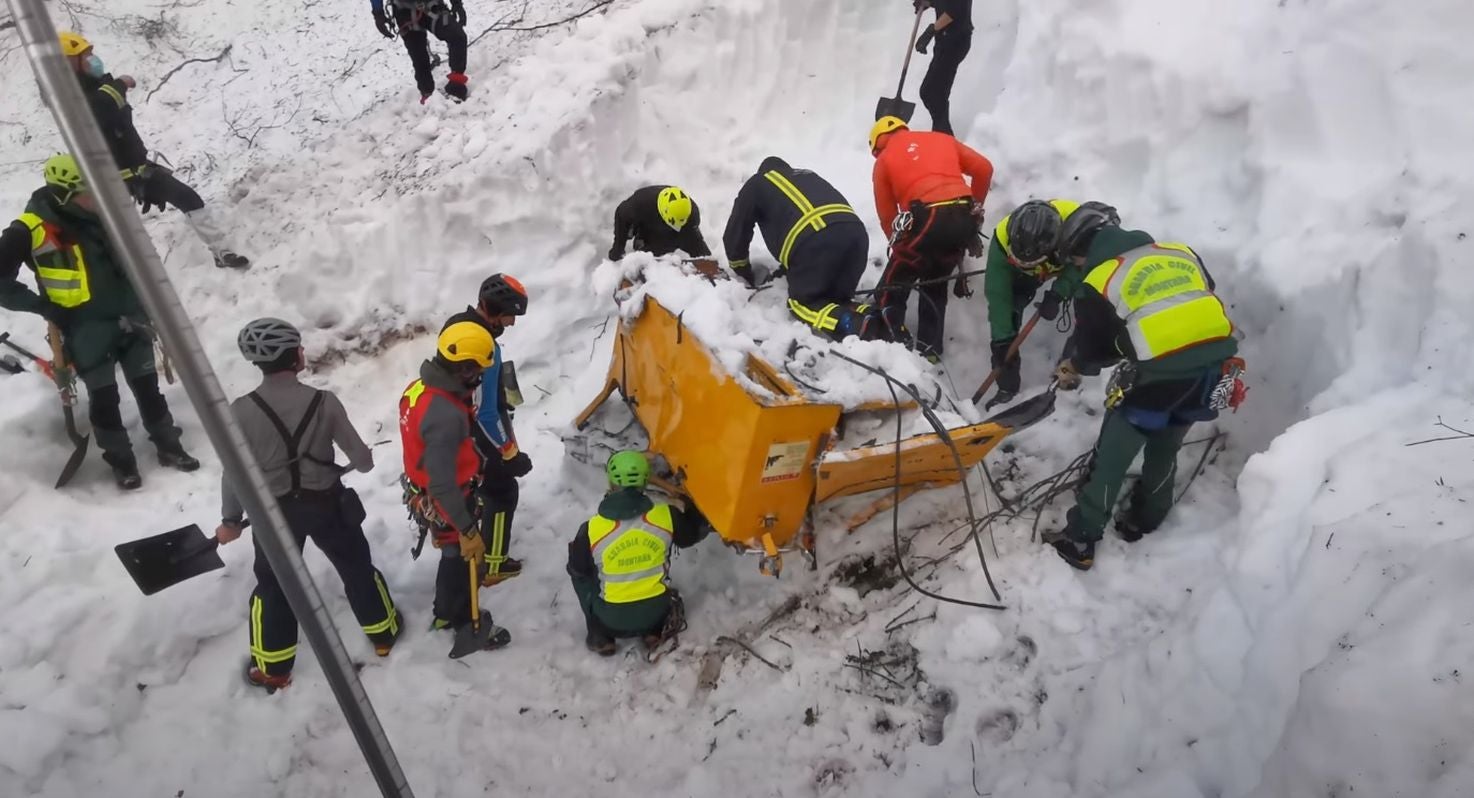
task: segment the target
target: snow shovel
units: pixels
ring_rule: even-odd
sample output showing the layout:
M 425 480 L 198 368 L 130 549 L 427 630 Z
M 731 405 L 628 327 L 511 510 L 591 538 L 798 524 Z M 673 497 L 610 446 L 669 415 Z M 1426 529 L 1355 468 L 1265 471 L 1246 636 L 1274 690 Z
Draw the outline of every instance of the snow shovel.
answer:
M 218 541 L 212 537 L 208 538 L 196 524 L 191 525 L 158 535 L 123 543 L 114 548 L 126 569 L 144 595 L 151 595 L 173 585 L 204 573 L 223 568 L 224 564 L 218 554 Z
M 47 361 L 9 340 L 9 332 L 0 333 L 0 343 L 32 361 L 39 371 L 51 380 L 56 387 L 63 406 L 64 421 L 67 434 L 74 447 L 73 453 L 64 466 L 54 486 L 57 490 L 64 487 L 75 475 L 84 461 L 90 442 L 90 436 L 83 436 L 77 429 L 73 410 L 77 397 L 74 373 L 66 361 L 62 348 L 60 331 L 53 325 L 49 325 L 49 337 L 52 343 L 53 361 Z
M 914 114 L 916 106 L 914 102 L 904 101 L 901 96 L 904 88 L 905 81 L 922 19 L 926 9 L 922 8 L 917 13 L 914 25 L 910 35 L 896 95 L 892 98 L 881 98 L 876 107 L 875 116 L 876 120 L 889 116 L 897 117 L 908 123 Z
M 479 607 L 479 598 L 480 580 L 476 561 L 468 561 L 470 597 L 471 621 L 456 629 L 454 643 L 448 657 L 455 659 L 459 659 L 473 653 L 487 649 L 496 627 L 490 622 L 483 623 Z

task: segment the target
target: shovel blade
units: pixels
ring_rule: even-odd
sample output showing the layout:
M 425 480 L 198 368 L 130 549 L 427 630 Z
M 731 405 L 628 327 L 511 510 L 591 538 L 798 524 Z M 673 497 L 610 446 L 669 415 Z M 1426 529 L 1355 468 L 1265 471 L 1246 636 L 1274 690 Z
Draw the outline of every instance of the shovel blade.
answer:
M 467 623 L 456 629 L 453 645 L 448 657 L 455 659 L 459 659 L 476 652 L 486 650 L 489 646 L 492 634 L 495 628 L 493 624 L 487 623 L 474 624 Z
M 1056 396 L 1055 391 L 1047 390 L 1014 405 L 986 419 L 984 423 L 993 423 L 1017 432 L 1035 424 L 1052 414 L 1055 408 Z
M 150 595 L 198 575 L 224 567 L 216 548 L 197 525 L 192 524 L 163 534 L 119 544 L 115 549 L 117 555 L 136 584 L 144 595 Z
M 881 98 L 876 107 L 875 115 L 876 121 L 887 116 L 895 116 L 909 124 L 916 110 L 916 106 L 914 102 L 905 101 L 899 97 L 893 98 Z
M 79 470 L 85 460 L 90 444 L 90 436 L 83 436 L 76 444 L 74 451 L 62 469 L 55 484 L 54 489 L 60 489 L 70 482 Z

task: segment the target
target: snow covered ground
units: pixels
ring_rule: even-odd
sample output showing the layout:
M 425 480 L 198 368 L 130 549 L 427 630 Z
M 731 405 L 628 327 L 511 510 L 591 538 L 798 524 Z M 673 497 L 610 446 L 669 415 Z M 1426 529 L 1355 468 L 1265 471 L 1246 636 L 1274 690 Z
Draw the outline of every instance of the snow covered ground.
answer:
M 876 97 L 891 92 L 909 16 L 898 0 L 620 0 L 566 27 L 489 33 L 471 52 L 472 104 L 418 106 L 398 44 L 378 38 L 365 8 L 211 0 L 197 6 L 77 0 L 54 10 L 93 37 L 113 71 L 135 74 L 140 128 L 208 198 L 228 207 L 253 272 L 220 274 L 172 211 L 148 223 L 231 394 L 254 384 L 232 341 L 241 322 L 268 313 L 301 322 L 323 366 L 310 379 L 339 391 L 369 441 L 394 438 L 394 405 L 442 318 L 468 301 L 485 273 L 506 270 L 528 284 L 533 310 L 503 339 L 529 400 L 516 425 L 537 466 L 524 485 L 515 547 L 529 574 L 484 595 L 515 641 L 507 651 L 452 663 L 427 631 L 433 564 L 409 561 L 397 486 L 397 441 L 381 447 L 376 472 L 349 479 L 370 502 L 368 536 L 414 631 L 389 660 L 373 661 L 322 557 L 307 556 L 418 795 L 535 794 L 581 789 L 624 795 L 1377 796 L 1474 796 L 1474 690 L 1462 683 L 1474 648 L 1469 621 L 1474 440 L 1410 444 L 1474 425 L 1467 208 L 1474 197 L 1468 81 L 1474 11 L 1462 2 L 1106 0 L 1085 4 L 977 3 L 978 33 L 954 95 L 954 124 L 998 166 L 990 219 L 1031 195 L 1111 201 L 1129 223 L 1203 252 L 1244 333 L 1253 389 L 1246 410 L 1217 424 L 1230 439 L 1161 532 L 1131 547 L 1108 537 L 1093 572 L 1078 575 L 1031 541 L 1029 525 L 997 525 L 994 570 L 1009 610 L 996 614 L 929 601 L 894 585 L 886 518 L 845 537 L 841 523 L 862 501 L 824 510 L 817 575 L 792 567 L 778 583 L 757 576 L 755 562 L 711 545 L 681 555 L 675 569 L 693 620 L 686 649 L 651 667 L 632 654 L 604 662 L 583 651 L 579 614 L 562 569 L 564 543 L 601 493 L 598 471 L 565 458 L 559 435 L 602 382 L 614 307 L 596 276 L 614 203 L 644 182 L 678 181 L 700 201 L 714 241 L 739 183 L 770 153 L 821 171 L 867 210 L 870 160 L 862 142 Z M 119 497 L 95 457 L 66 492 L 49 488 L 66 455 L 52 393 L 35 376 L 7 376 L 0 423 L 0 796 L 363 795 L 373 788 L 311 655 L 303 656 L 292 690 L 267 699 L 239 685 L 251 551 L 225 548 L 227 568 L 146 600 L 137 594 L 110 550 L 119 541 L 217 517 L 216 472 L 186 476 L 146 470 L 144 491 Z M 0 32 L 0 207 L 17 212 L 56 142 L 9 31 Z M 1062 467 L 1092 442 L 1101 385 L 1094 380 L 992 462 L 1009 491 Z M 981 298 L 951 308 L 946 383 L 964 398 L 986 371 Z M 916 496 L 901 511 L 915 569 L 962 515 L 956 490 Z M 987 596 L 981 570 L 964 553 L 928 570 L 931 590 L 974 600 Z M 780 610 L 750 643 L 773 667 L 737 650 L 708 690 L 698 680 L 719 636 L 751 632 Z M 793 337 L 770 290 L 754 297 L 752 339 Z M 1064 336 L 1042 329 L 1026 346 L 1026 380 L 1041 385 Z M 512 27 L 530 27 L 587 9 L 582 0 L 540 3 Z M 506 0 L 469 8 L 476 33 L 524 7 Z M 39 321 L 0 312 L 0 323 L 24 343 L 41 344 Z M 186 58 L 211 58 L 229 46 L 227 57 L 161 78 Z M 204 443 L 191 411 L 181 409 L 189 440 Z

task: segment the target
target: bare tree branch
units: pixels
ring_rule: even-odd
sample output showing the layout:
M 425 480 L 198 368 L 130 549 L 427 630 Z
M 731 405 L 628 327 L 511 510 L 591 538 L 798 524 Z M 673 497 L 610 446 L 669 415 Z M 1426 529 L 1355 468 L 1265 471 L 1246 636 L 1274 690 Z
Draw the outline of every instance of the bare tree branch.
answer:
M 145 98 L 145 104 L 176 74 L 188 65 L 200 63 L 217 63 L 225 59 L 233 49 L 233 44 L 227 44 L 221 52 L 212 58 L 195 58 L 189 59 L 169 70 L 154 88 L 149 91 Z
M 486 29 L 469 42 L 474 45 L 487 35 L 494 32 L 531 32 L 556 27 L 574 22 L 612 4 L 613 0 L 597 0 L 587 8 L 571 16 L 554 21 L 527 26 L 521 25 L 528 4 L 524 3 L 515 20 L 508 22 L 506 17 Z

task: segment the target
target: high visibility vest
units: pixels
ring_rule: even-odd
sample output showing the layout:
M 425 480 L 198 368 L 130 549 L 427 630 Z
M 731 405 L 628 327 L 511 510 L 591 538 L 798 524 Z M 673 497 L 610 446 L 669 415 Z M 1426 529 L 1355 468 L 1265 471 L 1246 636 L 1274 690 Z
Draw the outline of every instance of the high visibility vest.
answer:
M 1046 278 L 1054 275 L 1061 271 L 1062 267 L 1047 260 L 1032 269 L 1026 269 L 1016 264 L 1014 254 L 1011 248 L 1008 230 L 1008 226 L 1012 213 L 1004 217 L 994 229 L 994 238 L 1002 248 L 1012 265 L 1021 270 L 1042 278 Z M 1079 203 L 1071 200 L 1053 199 L 1047 202 L 1058 211 L 1062 221 L 1067 219 L 1079 208 Z
M 617 521 L 596 514 L 588 522 L 589 537 L 593 558 L 599 571 L 601 597 L 610 604 L 631 603 L 659 596 L 666 592 L 667 556 L 672 542 L 673 524 L 669 505 L 658 504 L 642 517 Z
M 1187 245 L 1176 243 L 1156 243 L 1136 248 L 1097 266 L 1087 274 L 1085 282 L 1112 303 L 1119 318 L 1124 321 L 1137 361 L 1146 361 L 1166 356 L 1196 345 L 1229 338 L 1234 330 L 1222 303 L 1209 289 L 1201 261 Z
M 422 490 L 428 490 L 429 478 L 423 464 L 425 444 L 420 432 L 422 419 L 433 398 L 451 403 L 467 415 L 468 423 L 474 423 L 469 405 L 458 397 L 446 391 L 426 385 L 422 380 L 415 380 L 401 396 L 399 417 L 404 459 L 404 471 L 411 484 Z M 456 461 L 456 480 L 458 486 L 465 487 L 472 483 L 480 471 L 481 459 L 476 451 L 473 437 L 468 433 L 458 449 Z
M 838 214 L 842 214 L 858 218 L 852 207 L 842 203 L 833 203 L 816 207 L 801 190 L 781 172 L 774 170 L 764 174 L 765 178 L 796 206 L 801 215 L 797 222 L 791 227 L 778 254 L 779 262 L 786 268 L 790 266 L 789 259 L 793 249 L 799 237 L 805 230 L 820 231 L 826 227 L 825 217 Z
M 86 263 L 81 245 L 65 241 L 59 226 L 46 221 L 36 214 L 26 212 L 17 219 L 30 230 L 32 256 L 38 283 L 51 303 L 64 308 L 75 308 L 90 301 L 91 296 Z

